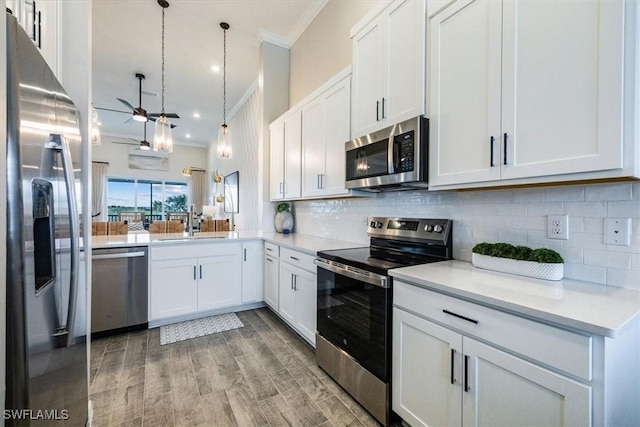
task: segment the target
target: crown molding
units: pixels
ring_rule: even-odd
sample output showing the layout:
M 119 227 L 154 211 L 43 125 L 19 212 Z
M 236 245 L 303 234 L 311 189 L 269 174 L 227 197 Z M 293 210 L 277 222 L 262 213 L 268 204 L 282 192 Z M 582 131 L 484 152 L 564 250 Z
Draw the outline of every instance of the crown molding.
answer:
M 240 99 L 229 112 L 229 123 L 238 111 L 258 88 L 258 79 L 256 79 L 249 87 L 244 94 Z
M 286 49 L 290 49 L 291 45 L 288 38 L 285 37 L 273 32 L 267 30 L 261 29 L 258 35 L 258 47 L 264 42 L 266 42 Z
M 290 32 L 287 38 L 292 47 L 298 39 L 304 32 L 317 16 L 320 12 L 326 5 L 330 0 L 315 0 L 308 8 L 300 20 L 296 24 Z

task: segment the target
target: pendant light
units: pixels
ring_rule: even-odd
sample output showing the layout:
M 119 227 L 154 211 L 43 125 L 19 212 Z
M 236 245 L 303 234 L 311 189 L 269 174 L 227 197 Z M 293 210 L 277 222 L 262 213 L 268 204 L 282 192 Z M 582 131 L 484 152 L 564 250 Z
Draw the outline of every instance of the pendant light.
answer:
M 173 151 L 173 142 L 172 138 L 171 125 L 165 113 L 165 40 L 165 9 L 169 7 L 169 2 L 165 0 L 157 0 L 158 4 L 162 7 L 162 22 L 161 45 L 162 62 L 161 75 L 161 113 L 156 121 L 153 142 L 153 150 L 161 152 L 170 153 Z
M 218 134 L 217 155 L 221 158 L 232 158 L 231 134 L 226 122 L 226 31 L 230 28 L 229 24 L 221 21 L 220 26 L 223 30 L 224 37 L 223 40 L 223 123 Z
M 150 150 L 151 146 L 151 145 L 147 140 L 147 131 L 146 133 L 147 126 L 147 122 L 144 122 L 144 130 L 143 139 L 140 143 L 139 149 L 142 150 L 146 151 Z

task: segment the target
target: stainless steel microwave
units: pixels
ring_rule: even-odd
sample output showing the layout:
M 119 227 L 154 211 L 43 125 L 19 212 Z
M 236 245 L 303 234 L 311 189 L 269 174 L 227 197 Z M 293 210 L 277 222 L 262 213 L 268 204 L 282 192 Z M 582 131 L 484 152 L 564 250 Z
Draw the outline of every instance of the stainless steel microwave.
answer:
M 416 188 L 426 188 L 428 176 L 427 170 L 428 160 L 428 120 L 423 116 L 419 116 L 378 131 L 352 140 L 345 143 L 346 157 L 346 188 L 372 192 L 393 191 Z

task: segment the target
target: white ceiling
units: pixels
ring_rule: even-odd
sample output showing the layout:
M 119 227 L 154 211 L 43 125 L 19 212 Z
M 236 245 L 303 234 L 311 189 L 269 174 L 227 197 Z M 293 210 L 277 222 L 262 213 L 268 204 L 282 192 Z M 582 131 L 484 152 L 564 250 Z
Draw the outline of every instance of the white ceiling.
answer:
M 259 45 L 261 38 L 281 41 L 283 45 L 292 44 L 328 0 L 169 0 L 171 6 L 165 10 L 165 112 L 176 112 L 182 118 L 171 121 L 178 126 L 173 131 L 174 141 L 178 144 L 206 146 L 215 139 L 223 119 L 222 100 L 222 71 L 216 73 L 211 70 L 212 65 L 223 66 L 223 32 L 219 25 L 222 21 L 230 23 L 227 32 L 227 115 L 258 77 Z M 125 107 L 115 97 L 125 100 L 138 107 L 138 82 L 134 73 L 145 73 L 142 89 L 159 95 L 142 95 L 142 105 L 149 113 L 161 111 L 161 9 L 156 0 L 93 0 L 93 106 L 125 111 Z M 98 110 L 102 135 L 106 141 L 121 140 L 131 137 L 140 140 L 143 135 L 143 124 L 133 121 L 124 123 L 131 115 Z M 149 122 L 147 129 L 147 140 L 151 140 L 153 133 L 153 123 Z M 196 112 L 200 114 L 200 118 L 193 118 Z

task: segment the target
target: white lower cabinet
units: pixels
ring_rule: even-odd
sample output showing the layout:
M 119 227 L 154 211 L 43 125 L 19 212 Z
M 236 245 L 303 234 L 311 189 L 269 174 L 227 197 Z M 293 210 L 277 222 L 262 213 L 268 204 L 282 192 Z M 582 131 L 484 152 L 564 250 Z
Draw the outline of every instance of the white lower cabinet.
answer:
M 288 249 L 282 248 L 280 253 L 278 314 L 286 321 L 305 339 L 315 346 L 315 337 L 317 318 L 316 308 L 317 304 L 317 275 L 315 271 L 315 267 L 312 262 L 313 256 Z
M 270 308 L 276 312 L 279 310 L 279 268 L 280 264 L 279 257 L 279 246 L 269 242 L 264 242 L 264 301 Z
M 452 330 L 398 308 L 394 308 L 393 353 L 393 410 L 412 426 L 550 426 L 587 426 L 591 424 L 591 387 L 572 380 L 566 377 Z
M 242 274 L 241 243 L 234 243 L 164 245 L 150 248 L 149 321 L 153 322 L 165 319 L 191 316 L 218 309 L 240 305 L 242 300 Z
M 242 242 L 242 304 L 246 303 L 259 302 L 263 300 L 263 270 L 262 266 L 263 260 L 263 241 Z

